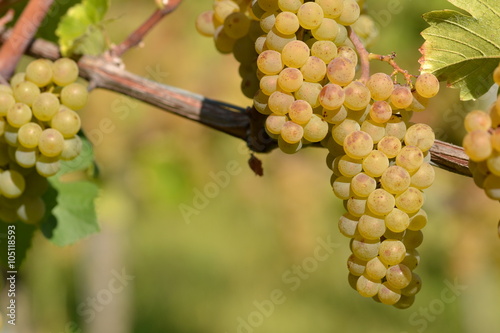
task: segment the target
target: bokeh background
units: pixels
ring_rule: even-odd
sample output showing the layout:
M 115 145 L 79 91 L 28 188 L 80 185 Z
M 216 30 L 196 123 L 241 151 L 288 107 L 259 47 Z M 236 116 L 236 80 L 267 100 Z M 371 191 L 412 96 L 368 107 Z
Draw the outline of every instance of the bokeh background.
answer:
M 1 332 L 44 333 L 156 333 L 160 332 L 199 333 L 410 332 L 498 333 L 500 306 L 500 242 L 497 231 L 500 208 L 475 187 L 471 179 L 438 170 L 435 184 L 427 193 L 426 209 L 430 217 L 420 251 L 422 260 L 417 272 L 423 278 L 423 288 L 410 310 L 398 310 L 358 296 L 347 284 L 348 240 L 337 232 L 337 219 L 344 211 L 341 201 L 334 197 L 329 184 L 330 172 L 325 163 L 326 150 L 310 148 L 288 157 L 278 151 L 258 156 L 264 165 L 264 177 L 257 177 L 246 164 L 250 154 L 242 141 L 120 95 L 98 89 L 92 93 L 89 105 L 81 112 L 85 131 L 89 133 L 100 128 L 103 121 L 113 124 L 113 131 L 95 131 L 95 154 L 102 173 L 103 186 L 97 204 L 102 232 L 66 248 L 55 247 L 38 233 L 20 273 L 17 326 L 5 325 Z M 210 39 L 198 35 L 193 27 L 196 14 L 211 8 L 212 0 L 186 1 L 149 35 L 141 46 L 124 54 L 127 70 L 160 82 L 245 107 L 252 102 L 241 94 L 235 59 L 217 54 Z M 368 1 L 367 6 L 382 33 L 371 51 L 386 54 L 397 51 L 400 65 L 414 73 L 418 70 L 419 47 L 423 41 L 419 34 L 426 26 L 420 15 L 432 9 L 453 8 L 447 1 Z M 488 96 L 475 102 L 459 103 L 457 92 L 444 87 L 427 112 L 414 117 L 433 125 L 440 138 L 459 144 L 463 135 L 461 120 L 466 112 L 477 107 L 486 108 L 493 96 Z M 113 1 L 107 25 L 110 41 L 119 42 L 155 10 L 154 1 Z M 179 207 L 191 206 L 208 187 L 214 193 L 187 219 Z M 314 260 L 315 250 L 325 242 L 333 243 L 324 261 Z M 223 186 L 214 186 L 213 174 L 232 172 Z M 376 70 L 391 70 L 384 64 L 374 64 Z M 2 312 L 7 297 L 2 297 Z

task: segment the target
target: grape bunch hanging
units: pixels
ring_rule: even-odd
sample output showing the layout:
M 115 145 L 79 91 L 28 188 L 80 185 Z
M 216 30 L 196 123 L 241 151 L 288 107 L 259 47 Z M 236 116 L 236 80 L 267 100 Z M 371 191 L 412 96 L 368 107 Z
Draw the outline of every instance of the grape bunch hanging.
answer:
M 72 59 L 62 58 L 54 62 L 44 59 L 33 60 L 24 71 L 16 74 L 11 78 L 10 85 L 0 85 L 0 221 L 11 223 L 20 220 L 29 224 L 35 224 L 41 221 L 45 213 L 45 204 L 42 198 L 49 186 L 46 178 L 54 175 L 60 170 L 61 162 L 75 159 L 82 151 L 82 142 L 78 135 L 81 125 L 80 117 L 76 111 L 84 107 L 87 102 L 88 93 L 85 86 L 76 82 L 79 72 L 77 64 Z
M 246 96 L 253 99 L 253 108 L 266 116 L 265 129 L 269 136 L 277 140 L 279 147 L 283 152 L 291 154 L 312 143 L 319 143 L 328 149 L 327 164 L 332 171 L 331 183 L 334 194 L 343 200 L 346 212 L 339 220 L 338 227 L 341 233 L 350 239 L 351 256 L 347 260 L 349 284 L 361 295 L 401 309 L 410 307 L 421 287 L 421 279 L 413 270 L 419 265 L 420 257 L 417 248 L 423 241 L 422 229 L 427 223 L 427 216 L 422 207 L 425 198 L 422 190 L 431 186 L 436 176 L 430 162 L 430 151 L 436 137 L 428 125 L 410 123 L 412 113 L 425 110 L 428 100 L 439 92 L 439 82 L 435 76 L 427 73 L 415 77 L 398 67 L 393 56 L 365 55 L 367 60 L 381 60 L 391 64 L 394 70 L 390 75 L 383 73 L 366 74 L 356 79 L 360 67 L 358 54 L 350 34 L 362 37 L 365 43 L 372 38 L 365 27 L 372 23 L 369 18 L 361 14 L 361 1 L 349 0 L 319 0 L 313 1 L 291 0 L 223 0 L 214 2 L 213 9 L 200 14 L 196 22 L 196 29 L 203 35 L 213 37 L 217 50 L 223 54 L 232 53 L 240 63 L 241 89 Z M 398 83 L 398 76 L 403 76 L 403 82 Z

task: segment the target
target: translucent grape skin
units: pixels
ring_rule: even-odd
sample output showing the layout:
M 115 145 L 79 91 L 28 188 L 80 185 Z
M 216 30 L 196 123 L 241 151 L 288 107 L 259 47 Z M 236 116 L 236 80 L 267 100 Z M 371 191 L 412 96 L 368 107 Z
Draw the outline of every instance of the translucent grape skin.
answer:
M 438 79 L 432 74 L 428 73 L 424 73 L 419 75 L 415 83 L 415 88 L 418 94 L 426 98 L 431 98 L 438 94 L 440 88 Z
M 46 129 L 40 134 L 38 146 L 39 149 L 42 154 L 48 157 L 55 157 L 59 155 L 62 151 L 64 147 L 64 138 L 62 134 L 58 131 L 51 128 Z
M 26 71 L 26 80 L 31 82 L 35 84 L 39 87 L 43 87 L 51 83 L 53 77 L 53 73 L 52 71 L 53 65 L 50 60 L 42 59 L 38 59 L 33 61 L 27 66 Z
M 88 97 L 88 92 L 86 87 L 81 84 L 77 83 L 71 83 L 63 88 L 60 95 L 61 103 L 73 110 L 80 110 L 86 105 Z

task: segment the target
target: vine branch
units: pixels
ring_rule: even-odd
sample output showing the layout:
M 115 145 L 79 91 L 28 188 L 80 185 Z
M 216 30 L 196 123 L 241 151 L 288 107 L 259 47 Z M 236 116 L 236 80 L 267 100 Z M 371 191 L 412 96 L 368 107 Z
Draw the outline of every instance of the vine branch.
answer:
M 197 94 L 149 80 L 124 70 L 106 57 L 83 56 L 78 63 L 81 72 L 81 76 L 92 81 L 97 88 L 101 88 L 127 95 L 166 111 L 205 125 L 211 128 L 228 134 L 246 141 L 250 149 L 257 152 L 268 152 L 277 147 L 276 143 L 268 137 L 262 129 L 265 116 L 252 109 L 246 109 L 219 101 L 213 100 Z M 468 166 L 468 158 L 461 147 L 437 140 L 431 149 L 432 161 L 437 167 L 462 175 L 471 176 Z M 42 57 L 53 60 L 60 57 L 57 45 L 41 39 L 35 39 L 28 50 L 28 53 L 36 57 Z M 0 41 L 8 39 L 10 32 L 0 33 Z
M 11 38 L 7 39 L 0 49 L 0 76 L 6 79 L 10 77 L 14 71 L 15 67 L 36 33 L 54 0 L 30 0 L 14 27 L 11 34 Z

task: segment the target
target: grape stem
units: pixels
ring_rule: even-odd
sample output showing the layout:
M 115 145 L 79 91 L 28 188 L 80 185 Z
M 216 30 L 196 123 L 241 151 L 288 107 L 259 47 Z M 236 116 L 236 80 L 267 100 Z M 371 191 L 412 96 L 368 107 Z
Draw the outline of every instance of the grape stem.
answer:
M 110 55 L 113 57 L 119 58 L 127 51 L 133 47 L 137 45 L 144 39 L 145 35 L 151 31 L 163 18 L 175 10 L 182 1 L 183 0 L 170 0 L 162 9 L 158 9 L 144 22 L 121 43 L 110 50 Z
M 155 82 L 129 72 L 119 66 L 107 57 L 101 57 L 83 56 L 78 62 L 81 76 L 94 82 L 95 88 L 102 88 L 129 96 L 174 114 L 205 125 L 209 127 L 246 141 L 249 148 L 256 152 L 269 152 L 277 147 L 276 142 L 268 137 L 263 129 L 263 124 L 266 116 L 262 115 L 252 108 L 243 108 L 230 104 L 210 99 L 200 95 L 174 87 Z M 431 150 L 432 162 L 438 167 L 460 175 L 471 176 L 468 166 L 468 159 L 462 148 L 448 143 L 437 140 Z M 35 39 L 28 50 L 28 54 L 53 60 L 58 59 L 60 55 L 57 45 L 41 39 Z M 0 43 L 8 39 L 11 31 L 0 33 Z
M 0 49 L 0 76 L 5 79 L 10 78 L 17 64 L 22 56 L 25 52 L 29 44 L 33 38 L 54 0 L 30 0 L 12 30 L 10 38 L 4 43 Z
M 413 88 L 412 83 L 412 77 L 416 77 L 408 72 L 408 71 L 403 69 L 397 64 L 395 60 L 396 56 L 397 56 L 395 52 L 394 52 L 389 55 L 380 55 L 371 53 L 368 55 L 368 59 L 371 60 L 379 60 L 385 62 L 386 62 L 391 65 L 394 69 L 394 71 L 391 75 L 391 76 L 395 76 L 399 73 L 400 73 L 404 76 L 407 83 L 410 87 L 411 88 Z M 394 83 L 397 83 L 396 79 Z

